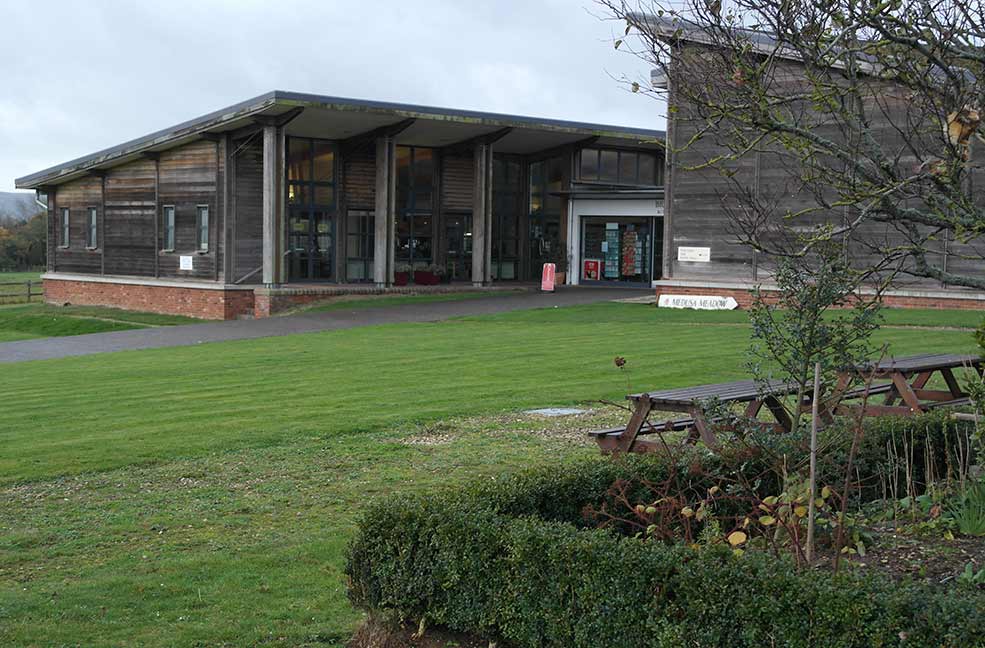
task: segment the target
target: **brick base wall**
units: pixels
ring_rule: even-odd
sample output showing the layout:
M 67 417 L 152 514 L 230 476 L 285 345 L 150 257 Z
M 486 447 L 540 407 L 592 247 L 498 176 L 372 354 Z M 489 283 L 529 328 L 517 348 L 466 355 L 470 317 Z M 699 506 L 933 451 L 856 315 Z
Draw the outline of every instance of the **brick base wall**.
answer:
M 985 310 L 985 300 L 937 296 L 930 296 L 895 294 L 888 294 L 883 296 L 882 302 L 885 306 L 899 308 L 950 309 Z M 658 300 L 661 294 L 676 295 L 713 296 L 731 297 L 735 299 L 741 309 L 748 309 L 752 303 L 752 295 L 749 290 L 728 288 L 688 286 L 659 286 L 655 289 Z M 764 295 L 768 301 L 771 293 L 777 293 L 764 288 Z
M 104 306 L 139 311 L 185 316 L 206 319 L 234 319 L 243 315 L 252 315 L 254 310 L 254 294 L 252 290 L 232 290 L 197 288 L 184 286 L 167 286 L 52 279 L 44 279 L 45 302 L 60 305 L 66 304 Z

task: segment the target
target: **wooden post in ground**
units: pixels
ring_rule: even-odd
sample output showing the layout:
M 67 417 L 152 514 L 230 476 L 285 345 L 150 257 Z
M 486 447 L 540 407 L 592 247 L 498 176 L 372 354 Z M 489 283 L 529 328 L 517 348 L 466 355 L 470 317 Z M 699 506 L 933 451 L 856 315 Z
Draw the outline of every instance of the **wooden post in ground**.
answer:
M 819 361 L 815 366 L 814 386 L 812 404 L 810 451 L 809 487 L 808 526 L 806 546 L 806 557 L 808 564 L 811 564 L 813 556 L 814 536 L 815 500 L 817 496 L 816 470 L 817 448 L 817 437 L 819 422 L 819 406 L 821 367 Z

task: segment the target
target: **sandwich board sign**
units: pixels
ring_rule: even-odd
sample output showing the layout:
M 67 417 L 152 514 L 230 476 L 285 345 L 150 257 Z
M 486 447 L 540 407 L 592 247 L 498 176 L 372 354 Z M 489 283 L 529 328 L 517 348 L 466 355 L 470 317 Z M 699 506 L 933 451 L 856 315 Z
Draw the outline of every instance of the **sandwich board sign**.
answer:
M 554 263 L 546 263 L 543 265 L 541 290 L 545 292 L 554 292 L 555 288 L 555 271 L 556 267 Z

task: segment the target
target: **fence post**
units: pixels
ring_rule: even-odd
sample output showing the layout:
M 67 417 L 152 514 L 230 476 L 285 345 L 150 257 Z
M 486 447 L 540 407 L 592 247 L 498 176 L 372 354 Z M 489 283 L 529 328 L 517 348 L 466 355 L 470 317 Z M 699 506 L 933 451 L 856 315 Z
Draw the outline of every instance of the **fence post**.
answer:
M 31 302 L 32 292 L 32 284 L 31 280 L 27 280 L 27 302 L 29 303 Z

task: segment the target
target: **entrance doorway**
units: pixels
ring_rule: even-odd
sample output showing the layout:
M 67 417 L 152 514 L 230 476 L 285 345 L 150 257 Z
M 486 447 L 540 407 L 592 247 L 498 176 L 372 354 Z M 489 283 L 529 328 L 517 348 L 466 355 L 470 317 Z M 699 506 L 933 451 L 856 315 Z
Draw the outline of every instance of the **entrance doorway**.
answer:
M 335 238 L 336 226 L 334 213 L 325 210 L 298 208 L 292 208 L 290 212 L 288 234 L 288 273 L 289 281 L 335 281 L 335 276 Z
M 662 248 L 662 242 L 654 240 L 662 235 L 662 228 L 656 227 L 656 219 L 647 217 L 582 217 L 581 248 L 581 267 L 576 269 L 580 274 L 579 283 L 588 284 L 636 286 L 649 286 L 654 276 L 654 250 Z

